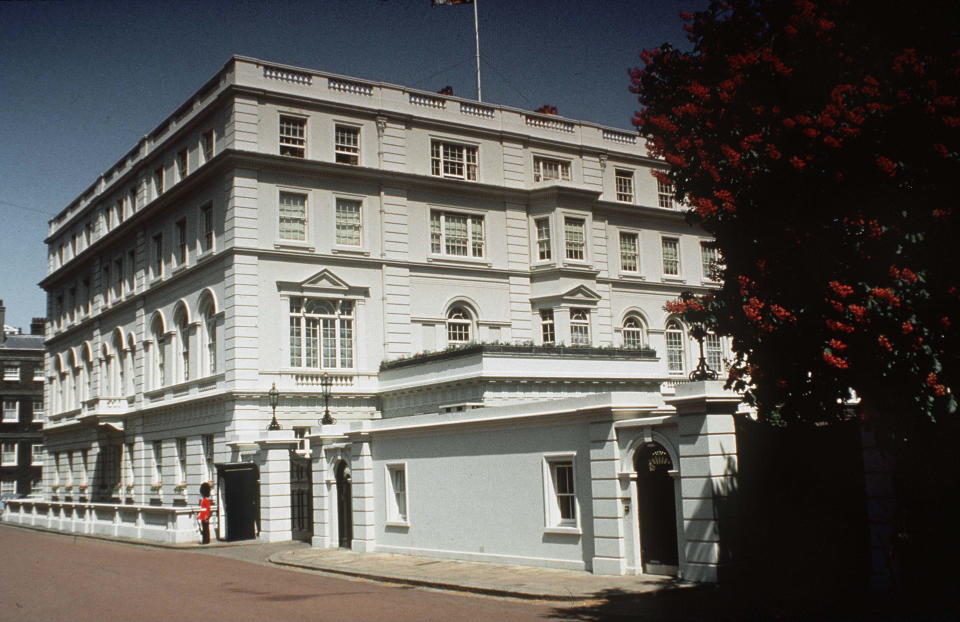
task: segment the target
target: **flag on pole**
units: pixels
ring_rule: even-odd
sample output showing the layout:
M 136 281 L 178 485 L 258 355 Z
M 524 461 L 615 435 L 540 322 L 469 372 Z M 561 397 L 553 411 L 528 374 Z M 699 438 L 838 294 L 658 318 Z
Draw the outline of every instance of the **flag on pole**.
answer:
M 474 0 L 431 0 L 432 7 L 444 5 L 450 5 L 473 4 Z

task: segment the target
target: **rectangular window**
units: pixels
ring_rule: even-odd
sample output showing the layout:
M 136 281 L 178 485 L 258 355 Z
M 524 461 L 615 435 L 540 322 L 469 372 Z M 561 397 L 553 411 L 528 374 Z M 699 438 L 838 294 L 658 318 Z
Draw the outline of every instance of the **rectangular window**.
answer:
M 715 334 L 707 334 L 704 339 L 704 353 L 707 364 L 713 370 L 719 372 L 723 372 L 723 355 L 721 341 L 719 336 Z
M 0 457 L 3 466 L 14 466 L 18 464 L 17 453 L 17 444 L 12 442 L 4 442 L 2 445 L 2 457 Z
M 635 273 L 639 272 L 639 258 L 638 233 L 620 231 L 619 236 L 621 271 Z
M 542 343 L 547 344 L 553 344 L 556 342 L 556 338 L 554 316 L 554 311 L 551 309 L 540 310 L 541 329 Z
M 310 433 L 311 429 L 309 426 L 293 426 L 294 438 L 298 439 L 298 450 L 303 451 L 308 450 L 308 442 L 307 437 Z
M 84 236 L 85 248 L 89 247 L 92 243 L 93 239 L 93 222 L 87 222 L 84 226 Z
M 5 365 L 3 375 L 3 380 L 8 381 L 15 381 L 15 382 L 20 380 L 20 367 L 17 365 Z
M 388 513 L 387 519 L 389 522 L 408 523 L 407 502 L 407 490 L 405 472 L 405 465 L 387 465 L 387 479 L 388 497 L 387 501 Z
M 163 237 L 162 232 L 154 235 L 152 239 L 153 243 L 153 278 L 159 278 L 163 276 L 164 261 L 163 252 Z
M 207 434 L 202 436 L 202 442 L 205 472 L 204 481 L 210 481 L 213 479 L 216 472 L 215 466 L 214 443 L 214 436 L 211 434 Z
M 110 276 L 110 270 L 111 270 L 108 259 L 103 259 L 102 278 L 101 287 L 103 295 L 103 303 L 107 305 L 110 303 L 113 294 Z
M 178 181 L 182 181 L 188 174 L 188 151 L 185 149 L 177 153 L 176 164 L 178 177 Z
M 176 441 L 177 463 L 177 475 L 176 479 L 178 483 L 185 483 L 187 475 L 187 442 L 186 438 L 177 438 Z
M 534 182 L 553 180 L 571 181 L 570 166 L 570 161 L 539 157 L 534 157 Z
M 31 445 L 31 465 L 35 466 L 39 466 L 43 464 L 45 456 L 45 451 L 43 443 L 35 443 Z
M 159 197 L 164 191 L 164 169 L 160 167 L 155 169 L 153 178 L 154 190 L 154 198 Z
M 126 212 L 125 213 L 124 202 L 122 198 L 116 202 L 115 207 L 115 214 L 114 222 L 117 226 L 124 220 Z
M 585 248 L 586 244 L 585 231 L 585 220 L 580 218 L 574 218 L 566 217 L 564 221 L 565 259 L 582 261 L 585 260 Z
M 301 158 L 305 158 L 306 132 L 306 120 L 302 118 L 283 116 L 281 115 L 279 119 L 279 146 L 281 155 Z
M 674 193 L 672 184 L 662 182 L 658 178 L 657 182 L 658 194 L 658 206 L 664 208 L 674 208 Z
M 129 191 L 128 196 L 128 209 L 132 215 L 136 210 L 136 200 L 137 192 L 135 187 Z
M 114 294 L 116 299 L 121 299 L 124 294 L 124 281 L 125 277 L 124 268 L 124 260 L 121 255 L 114 260 Z
M 163 476 L 163 445 L 161 440 L 156 440 L 152 442 L 152 456 L 153 478 L 153 485 L 156 486 L 162 482 Z
M 8 495 L 12 495 L 16 494 L 16 480 L 12 479 L 4 479 L 0 484 L 0 494 Z
M 320 368 L 353 368 L 354 351 L 353 340 L 353 317 L 354 301 L 344 300 L 291 297 L 289 322 L 290 366 L 295 367 Z
M 701 255 L 703 275 L 703 279 L 716 281 L 719 277 L 718 271 L 719 265 L 719 251 L 711 242 L 701 242 Z
M 353 246 L 362 246 L 361 237 L 361 201 L 340 198 L 336 198 L 336 245 Z
M 91 309 L 93 294 L 91 286 L 91 282 L 89 278 L 85 278 L 82 282 L 83 293 L 84 297 L 83 310 L 84 315 L 88 315 L 91 313 Z
M 307 198 L 304 194 L 281 192 L 279 199 L 279 238 L 285 240 L 306 241 L 306 208 Z
M 431 211 L 431 253 L 459 257 L 484 257 L 484 220 L 483 215 L 457 213 L 453 212 Z
M 542 261 L 551 259 L 552 255 L 551 242 L 550 222 L 549 218 L 539 218 L 535 220 L 537 240 L 537 247 L 538 259 Z
M 575 490 L 575 477 L 574 464 L 572 454 L 562 456 L 550 456 L 545 458 L 544 468 L 546 513 L 546 527 L 574 529 L 578 527 L 578 507 Z
M 431 144 L 431 173 L 435 176 L 476 181 L 478 172 L 477 147 L 448 143 L 434 140 Z
M 204 253 L 213 249 L 214 243 L 213 208 L 212 203 L 208 203 L 200 207 L 201 247 L 201 252 Z
M 665 238 L 662 238 L 662 253 L 663 275 L 668 276 L 680 276 L 680 269 L 679 239 L 675 238 Z
M 633 178 L 633 172 L 628 170 L 616 169 L 615 174 L 616 200 L 620 201 L 632 203 L 634 199 Z
M 16 422 L 19 420 L 18 405 L 18 400 L 7 399 L 3 401 L 3 422 Z
M 200 142 L 202 158 L 204 163 L 208 162 L 214 157 L 215 147 L 214 131 L 211 129 L 201 135 Z
M 665 336 L 667 355 L 668 371 L 672 373 L 682 373 L 684 370 L 684 351 L 683 342 L 684 338 L 682 330 L 678 324 L 672 321 L 666 326 Z
M 336 125 L 335 130 L 335 158 L 336 162 L 354 165 L 359 165 L 359 128 L 348 126 Z
M 588 309 L 574 309 L 570 309 L 570 321 L 571 343 L 576 346 L 589 346 L 591 342 L 590 335 L 590 314 Z
M 34 366 L 32 379 L 36 382 L 37 381 L 41 382 L 45 380 L 44 374 L 44 370 L 43 365 L 39 364 Z M 42 399 L 39 403 L 42 411 Z M 36 406 L 37 402 L 34 402 L 35 406 Z
M 176 260 L 178 266 L 183 266 L 187 264 L 188 255 L 187 238 L 187 226 L 185 218 L 175 222 L 176 244 Z
M 42 399 L 38 400 L 33 400 L 32 405 L 33 422 L 41 422 L 45 420 L 45 414 L 44 403 Z
M 126 277 L 127 281 L 126 286 L 127 293 L 133 293 L 135 289 L 135 250 L 132 249 L 127 252 L 126 266 L 127 265 Z

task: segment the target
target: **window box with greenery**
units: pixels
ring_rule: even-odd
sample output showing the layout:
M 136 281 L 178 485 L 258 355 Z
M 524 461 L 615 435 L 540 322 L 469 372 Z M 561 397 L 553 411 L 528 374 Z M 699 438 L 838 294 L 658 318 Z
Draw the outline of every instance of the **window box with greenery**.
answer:
M 163 487 L 162 482 L 155 482 L 150 485 L 150 490 L 152 494 L 157 495 L 161 494 Z
M 186 482 L 180 482 L 174 486 L 174 493 L 177 494 L 182 494 L 180 495 L 186 494 L 187 488 L 188 486 Z

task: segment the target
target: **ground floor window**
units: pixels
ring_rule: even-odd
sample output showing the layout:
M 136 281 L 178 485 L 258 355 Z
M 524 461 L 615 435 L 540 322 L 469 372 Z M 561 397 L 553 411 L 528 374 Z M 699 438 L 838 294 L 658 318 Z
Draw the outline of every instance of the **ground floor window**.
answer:
M 402 464 L 387 465 L 387 494 L 388 522 L 408 523 L 407 500 L 406 467 Z
M 576 528 L 578 524 L 578 507 L 575 488 L 575 478 L 574 459 L 572 455 L 551 456 L 545 457 L 545 482 L 546 522 L 548 527 Z

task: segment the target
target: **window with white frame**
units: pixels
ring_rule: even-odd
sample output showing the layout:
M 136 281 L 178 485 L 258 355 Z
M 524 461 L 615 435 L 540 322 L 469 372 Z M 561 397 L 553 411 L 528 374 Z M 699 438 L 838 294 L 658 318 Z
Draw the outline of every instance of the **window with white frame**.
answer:
M 163 276 L 164 268 L 163 241 L 163 233 L 156 233 L 152 238 L 153 263 L 152 264 L 152 279 L 160 278 Z
M 19 418 L 18 409 L 18 400 L 12 399 L 5 399 L 3 402 L 3 422 L 17 422 Z
M 542 343 L 547 344 L 554 344 L 556 341 L 556 337 L 554 313 L 554 309 L 544 309 L 540 311 L 541 335 Z
M 668 371 L 671 373 L 683 373 L 685 366 L 684 332 L 680 324 L 676 320 L 672 320 L 667 323 L 665 331 L 665 336 L 667 355 Z
M 431 173 L 435 176 L 473 181 L 477 181 L 478 169 L 477 147 L 433 140 L 431 144 Z
M 41 422 L 45 420 L 45 414 L 44 401 L 41 399 L 37 400 L 36 398 L 32 403 L 32 413 L 34 422 Z
M 537 250 L 538 261 L 550 260 L 552 256 L 550 218 L 544 217 L 535 219 Z
M 125 293 L 124 289 L 125 285 L 124 258 L 122 255 L 114 259 L 114 298 L 118 300 L 122 299 Z
M 161 440 L 154 440 L 151 445 L 152 451 L 151 455 L 152 461 L 152 485 L 156 486 L 162 483 L 163 477 L 163 444 Z
M 213 203 L 206 203 L 200 207 L 200 252 L 205 253 L 212 250 L 214 246 Z
M 177 469 L 176 480 L 179 483 L 185 483 L 187 476 L 187 438 L 176 438 Z
M 213 479 L 215 474 L 214 436 L 211 434 L 202 435 L 203 464 L 205 469 L 204 481 L 209 481 Z
M 678 238 L 665 237 L 661 239 L 662 253 L 662 271 L 664 276 L 680 276 L 680 265 L 679 242 Z
M 152 388 L 157 389 L 163 387 L 166 382 L 166 337 L 163 324 L 158 316 L 154 321 L 151 332 L 153 339 L 153 343 L 151 349 L 151 362 L 152 360 L 151 378 Z
M 625 348 L 636 349 L 642 349 L 645 345 L 645 336 L 644 325 L 638 317 L 634 316 L 628 316 L 624 321 L 622 329 L 623 344 Z
M 570 325 L 571 341 L 572 345 L 589 346 L 591 342 L 590 333 L 590 313 L 588 309 L 578 308 L 572 308 L 570 311 Z
M 404 464 L 391 464 L 386 466 L 387 472 L 386 485 L 387 491 L 387 522 L 408 524 L 406 468 Z
M 674 208 L 674 192 L 672 184 L 666 183 L 657 178 L 658 202 L 658 206 L 662 208 Z
M 354 364 L 354 301 L 348 300 L 290 297 L 289 332 L 290 362 L 291 367 L 322 368 L 352 368 Z
M 638 273 L 640 268 L 639 253 L 639 238 L 638 233 L 622 231 L 619 234 L 620 262 L 620 268 L 622 272 Z
M 448 344 L 461 344 L 470 342 L 472 337 L 472 329 L 473 323 L 471 313 L 463 306 L 455 306 L 448 312 L 446 320 L 447 330 L 447 340 Z
M 355 165 L 359 165 L 359 154 L 360 148 L 359 139 L 360 129 L 356 127 L 341 125 L 335 125 L 335 162 Z
M 708 366 L 713 370 L 719 372 L 723 372 L 723 353 L 721 340 L 719 336 L 715 334 L 709 333 L 704 337 L 704 355 Z
M 43 382 L 45 379 L 43 366 L 40 364 L 34 365 L 33 371 L 32 380 L 36 382 Z
M 215 143 L 214 131 L 212 129 L 203 133 L 200 138 L 201 155 L 202 155 L 204 164 L 209 161 L 214 157 Z
M 544 459 L 546 527 L 574 529 L 578 527 L 578 505 L 576 496 L 574 460 L 571 454 L 561 456 L 548 456 Z
M 586 233 L 585 235 L 586 224 L 584 219 L 580 218 L 564 217 L 564 232 L 565 254 L 566 259 L 581 261 L 585 260 L 586 256 Z
M 279 119 L 279 149 L 280 155 L 302 158 L 305 158 L 306 136 L 306 119 L 295 117 L 281 115 Z
M 634 199 L 633 171 L 621 169 L 615 169 L 615 180 L 616 200 L 619 201 L 632 203 Z
M 457 257 L 483 257 L 485 241 L 484 230 L 484 219 L 483 215 L 432 210 L 431 215 L 430 229 L 431 235 L 431 253 L 437 255 L 445 255 Z
M 541 157 L 534 157 L 534 181 L 538 182 L 552 180 L 571 181 L 570 169 L 570 161 L 551 158 Z
M 154 198 L 159 197 L 164 191 L 164 171 L 163 167 L 158 167 L 154 172 L 153 178 Z
M 178 181 L 182 181 L 188 174 L 188 151 L 185 149 L 178 152 L 176 159 L 176 165 L 178 177 Z
M 279 236 L 281 240 L 306 241 L 307 205 L 307 197 L 304 193 L 280 192 L 279 199 Z
M 3 381 L 12 381 L 16 382 L 20 380 L 20 369 L 19 365 L 5 365 L 3 373 Z
M 126 284 L 125 286 L 127 293 L 133 294 L 135 290 L 135 278 L 136 274 L 135 259 L 135 249 L 131 249 L 127 252 L 126 263 Z
M 0 494 L 9 495 L 16 494 L 16 479 L 4 479 L 0 481 Z
M 294 438 L 298 440 L 297 449 L 303 451 L 308 449 L 308 442 L 307 438 L 310 433 L 311 429 L 309 426 L 293 426 Z
M 177 380 L 183 382 L 187 381 L 191 379 L 190 357 L 190 326 L 185 312 L 182 309 L 175 321 L 177 329 L 176 336 L 176 342 L 179 358 L 179 376 Z
M 361 214 L 362 202 L 357 200 L 342 198 L 336 198 L 336 245 L 360 247 L 362 244 L 362 221 Z
M 218 366 L 217 363 L 218 350 L 217 331 L 217 318 L 212 303 L 208 302 L 203 311 L 202 324 L 205 346 L 205 353 L 206 375 L 212 375 L 217 373 Z
M 702 264 L 703 278 L 707 280 L 717 280 L 719 275 L 718 272 L 720 260 L 719 251 L 713 243 L 709 242 L 701 242 L 701 260 Z
M 188 256 L 187 229 L 186 219 L 181 219 L 175 222 L 176 250 L 175 258 L 177 266 L 184 266 L 187 264 Z
M 18 464 L 17 451 L 17 444 L 13 442 L 2 442 L 2 449 L 2 465 L 7 466 L 14 466 Z

